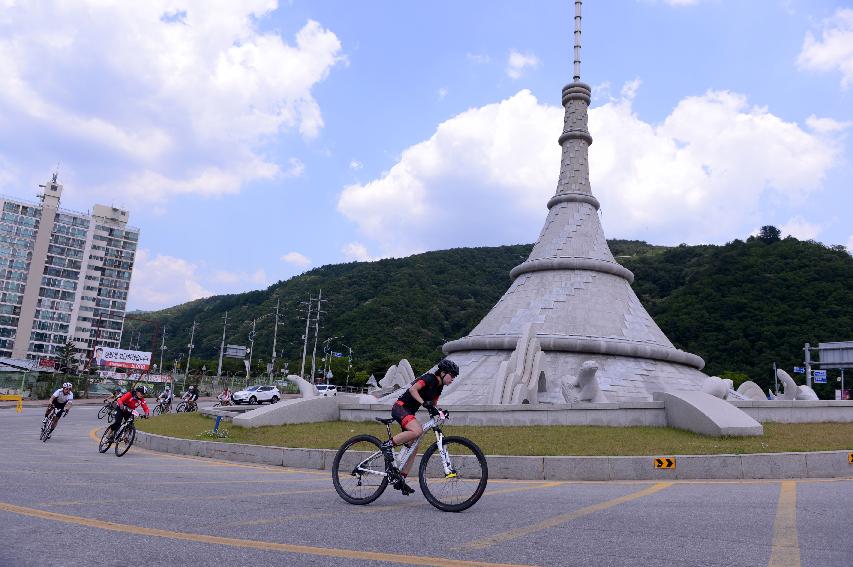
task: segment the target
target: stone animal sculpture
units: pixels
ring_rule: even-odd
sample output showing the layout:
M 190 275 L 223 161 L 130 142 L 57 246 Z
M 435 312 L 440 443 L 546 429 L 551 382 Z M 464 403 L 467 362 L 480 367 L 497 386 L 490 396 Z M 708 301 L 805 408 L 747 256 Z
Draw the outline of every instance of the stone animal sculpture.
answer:
M 582 365 L 577 377 L 569 377 L 564 380 L 561 386 L 562 393 L 566 403 L 587 402 L 602 403 L 608 401 L 607 396 L 601 390 L 596 373 L 599 367 L 595 361 L 587 360 Z
M 726 384 L 724 380 L 716 376 L 708 376 L 704 382 L 701 391 L 704 393 L 709 394 L 721 399 L 725 399 L 728 393 L 729 389 L 728 385 Z
M 398 388 L 407 387 L 414 382 L 415 378 L 414 372 L 410 364 L 406 359 L 402 359 L 397 365 L 391 365 L 383 378 L 379 382 L 379 387 L 383 389 L 389 389 L 393 390 Z
M 782 369 L 777 369 L 777 377 L 782 384 L 784 389 L 782 394 L 778 396 L 773 396 L 772 399 L 785 400 L 818 400 L 816 393 L 807 385 L 798 386 L 790 375 Z
M 299 389 L 300 394 L 302 398 L 311 398 L 316 397 L 319 395 L 315 386 L 298 375 L 289 375 L 284 379 L 296 385 Z
M 372 373 L 366 383 L 366 387 L 368 388 L 368 392 L 370 392 L 374 390 L 379 388 L 379 386 L 374 375 Z
M 540 370 L 544 356 L 531 324 L 527 324 L 523 328 L 516 347 L 509 360 L 501 363 L 495 380 L 490 403 L 494 405 L 509 404 L 539 404 L 538 395 L 540 390 L 545 391 L 544 385 L 540 389 Z
M 763 401 L 767 399 L 759 385 L 752 381 L 745 381 L 737 389 L 737 393 L 741 395 L 744 399 L 756 401 Z

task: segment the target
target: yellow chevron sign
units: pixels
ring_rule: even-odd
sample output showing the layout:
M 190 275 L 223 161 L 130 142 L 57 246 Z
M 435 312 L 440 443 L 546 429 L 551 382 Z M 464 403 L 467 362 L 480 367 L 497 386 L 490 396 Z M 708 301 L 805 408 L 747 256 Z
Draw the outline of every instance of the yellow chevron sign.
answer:
M 0 395 L 0 400 L 5 401 L 17 401 L 16 408 L 16 413 L 21 413 L 23 405 L 22 404 L 22 396 L 18 395 Z
M 654 468 L 659 469 L 676 469 L 676 459 L 673 457 L 660 457 L 654 459 Z
M 852 464 L 853 464 L 853 453 L 848 453 L 848 462 Z

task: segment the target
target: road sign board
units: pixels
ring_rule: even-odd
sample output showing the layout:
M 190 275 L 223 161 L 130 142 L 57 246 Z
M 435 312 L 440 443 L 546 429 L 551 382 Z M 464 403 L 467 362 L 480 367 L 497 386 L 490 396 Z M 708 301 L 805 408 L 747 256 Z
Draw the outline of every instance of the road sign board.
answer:
M 825 370 L 815 370 L 813 373 L 815 383 L 827 383 L 827 376 Z
M 805 374 L 805 368 L 803 367 L 794 367 L 792 371 L 796 374 Z
M 673 457 L 660 457 L 654 459 L 654 468 L 659 469 L 676 469 L 676 459 Z
M 851 464 L 853 464 L 853 453 L 848 453 L 848 462 Z

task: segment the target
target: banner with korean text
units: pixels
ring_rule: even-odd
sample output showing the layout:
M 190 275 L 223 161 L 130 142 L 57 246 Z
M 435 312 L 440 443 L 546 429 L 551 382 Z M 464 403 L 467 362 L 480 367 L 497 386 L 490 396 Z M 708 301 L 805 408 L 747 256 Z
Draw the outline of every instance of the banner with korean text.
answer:
M 148 370 L 150 366 L 152 353 L 150 352 L 126 350 L 99 346 L 95 348 L 93 363 L 97 366 L 120 368 L 126 368 L 140 370 Z

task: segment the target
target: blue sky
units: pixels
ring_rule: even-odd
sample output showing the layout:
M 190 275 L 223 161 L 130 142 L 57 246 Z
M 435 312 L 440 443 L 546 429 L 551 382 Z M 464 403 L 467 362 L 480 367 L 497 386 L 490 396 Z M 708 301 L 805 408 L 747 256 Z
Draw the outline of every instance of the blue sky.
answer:
M 58 164 L 65 208 L 86 211 L 96 202 L 126 207 L 142 235 L 130 300 L 131 308 L 162 308 L 207 295 L 260 289 L 319 265 L 408 254 L 451 247 L 535 242 L 546 215 L 545 203 L 555 190 L 559 165 L 560 89 L 571 80 L 572 1 L 507 2 L 269 1 L 211 3 L 205 1 L 32 3 L 0 0 L 0 193 L 30 200 Z M 853 124 L 853 3 L 839 0 L 613 0 L 584 3 L 582 80 L 592 86 L 590 176 L 607 236 L 667 244 L 722 243 L 748 235 L 764 224 L 778 225 L 785 234 L 853 247 L 851 131 Z

